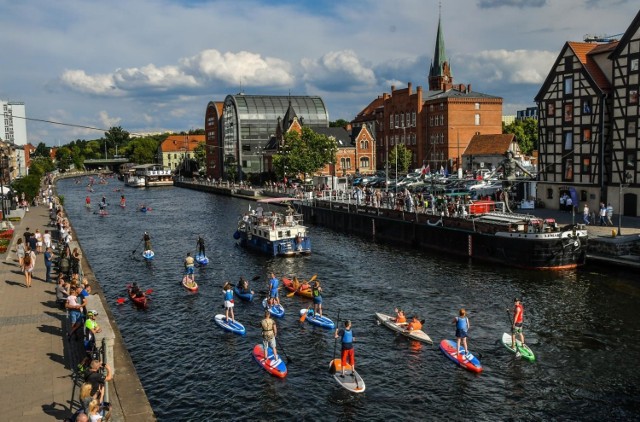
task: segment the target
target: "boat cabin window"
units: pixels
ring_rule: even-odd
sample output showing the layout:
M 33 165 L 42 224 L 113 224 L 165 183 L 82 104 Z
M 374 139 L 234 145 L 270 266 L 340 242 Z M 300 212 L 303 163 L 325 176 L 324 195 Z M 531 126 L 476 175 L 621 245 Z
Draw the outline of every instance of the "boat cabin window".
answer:
M 282 238 L 283 234 L 283 233 L 282 231 L 278 231 L 278 238 Z

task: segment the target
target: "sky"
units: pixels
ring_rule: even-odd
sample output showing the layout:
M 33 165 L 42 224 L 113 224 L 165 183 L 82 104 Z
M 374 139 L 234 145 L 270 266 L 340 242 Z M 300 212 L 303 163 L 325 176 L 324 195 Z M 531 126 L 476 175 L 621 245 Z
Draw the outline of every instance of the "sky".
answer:
M 637 0 L 379 0 L 112 0 L 108 1 L 82 0 L 0 0 L 0 99 L 25 102 L 27 117 L 103 129 L 119 126 L 132 133 L 184 131 L 203 127 L 206 104 L 242 92 L 248 95 L 319 95 L 326 102 L 330 120 L 352 120 L 369 102 L 395 87 L 428 87 L 427 77 L 434 50 L 439 15 L 442 23 L 447 54 L 455 83 L 471 84 L 474 91 L 502 97 L 505 116 L 534 105 L 533 99 L 566 41 L 582 41 L 585 34 L 618 35 L 625 31 L 639 10 Z M 30 121 L 27 125 L 29 143 L 53 146 L 77 139 L 96 139 L 104 136 L 102 131 Z

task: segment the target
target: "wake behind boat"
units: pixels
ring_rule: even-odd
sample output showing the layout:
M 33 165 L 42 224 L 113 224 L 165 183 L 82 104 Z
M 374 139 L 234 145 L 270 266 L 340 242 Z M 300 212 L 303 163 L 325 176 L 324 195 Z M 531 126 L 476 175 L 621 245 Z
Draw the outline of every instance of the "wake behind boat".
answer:
M 287 202 L 291 204 L 296 198 L 285 197 L 265 199 L 258 201 L 258 207 L 240 219 L 234 237 L 241 246 L 251 248 L 272 256 L 290 256 L 307 255 L 311 253 L 311 242 L 307 234 L 307 227 L 303 225 L 303 218 L 301 213 L 296 213 L 290 204 L 285 212 L 263 211 L 262 204 L 281 204 Z

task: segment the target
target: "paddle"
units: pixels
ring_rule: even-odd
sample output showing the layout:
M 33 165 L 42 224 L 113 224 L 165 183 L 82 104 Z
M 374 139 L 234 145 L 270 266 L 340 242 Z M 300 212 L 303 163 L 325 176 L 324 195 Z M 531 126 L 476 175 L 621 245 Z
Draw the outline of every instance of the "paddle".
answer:
M 281 341 L 279 339 L 278 342 L 278 346 L 282 352 L 285 356 L 288 365 L 289 364 L 292 362 L 292 361 L 286 352 Z
M 307 309 L 307 312 L 303 313 L 300 318 L 299 320 L 301 323 L 305 321 L 308 314 L 311 314 L 309 313 L 314 312 L 309 309 Z
M 132 255 L 135 254 L 140 245 L 142 244 L 143 240 L 142 238 L 139 243 L 132 252 Z
M 338 337 L 337 335 L 338 329 L 336 329 L 334 336 L 335 338 L 334 343 L 333 358 L 330 367 L 330 371 L 331 375 L 336 373 L 336 368 L 334 363 L 335 359 L 335 355 L 337 346 L 337 341 Z M 340 322 L 340 310 L 339 308 L 337 318 L 336 327 L 338 327 Z

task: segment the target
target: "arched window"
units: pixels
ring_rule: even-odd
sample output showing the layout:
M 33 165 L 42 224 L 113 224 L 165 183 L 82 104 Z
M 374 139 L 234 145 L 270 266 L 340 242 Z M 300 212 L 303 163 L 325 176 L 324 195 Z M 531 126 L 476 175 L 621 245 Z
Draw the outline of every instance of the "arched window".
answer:
M 368 150 L 369 148 L 369 143 L 366 139 L 364 142 L 364 149 Z
M 360 161 L 360 168 L 369 168 L 369 158 L 367 157 L 361 157 L 359 163 Z

